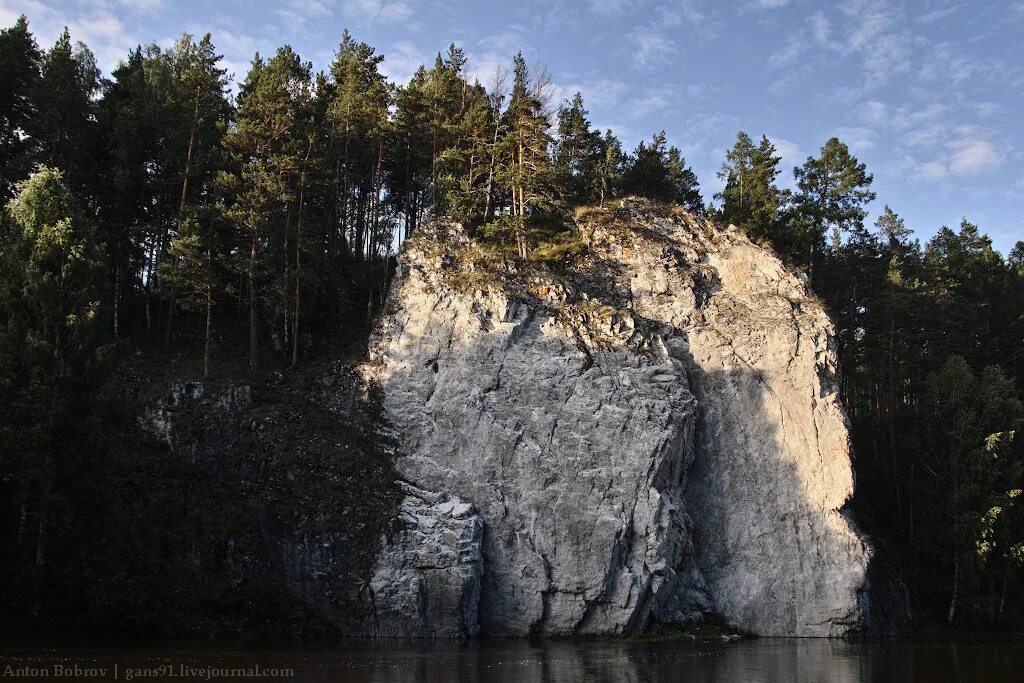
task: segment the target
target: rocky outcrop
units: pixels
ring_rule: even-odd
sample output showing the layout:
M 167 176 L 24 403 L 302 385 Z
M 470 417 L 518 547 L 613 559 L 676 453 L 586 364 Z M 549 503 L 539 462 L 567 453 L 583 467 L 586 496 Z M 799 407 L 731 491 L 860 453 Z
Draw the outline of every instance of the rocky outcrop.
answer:
M 406 244 L 387 312 L 377 327 L 364 373 L 381 387 L 384 411 L 396 429 L 400 453 L 396 465 L 402 478 L 424 491 L 450 495 L 475 506 L 483 525 L 482 572 L 477 609 L 480 631 L 493 635 L 634 633 L 656 623 L 686 623 L 712 610 L 736 628 L 765 635 L 833 636 L 864 626 L 861 592 L 872 551 L 841 511 L 853 490 L 847 422 L 837 398 L 835 353 L 828 319 L 805 285 L 773 256 L 738 233 L 639 203 L 611 210 L 594 210 L 577 217 L 587 254 L 557 275 L 546 267 L 525 272 L 479 249 L 458 226 L 434 225 Z M 441 566 L 453 579 L 429 578 L 451 606 L 465 569 L 452 561 L 452 545 L 437 543 L 440 565 L 427 560 L 430 544 L 411 548 L 412 535 L 378 561 L 377 576 L 408 576 L 408 567 Z M 419 635 L 472 631 L 465 609 L 444 608 L 454 616 L 444 626 L 408 619 Z M 382 601 L 383 583 L 376 582 L 377 613 L 410 614 L 410 588 Z
M 401 530 L 383 540 L 376 570 L 370 582 L 375 618 L 370 632 L 376 637 L 406 637 L 459 638 L 476 636 L 479 632 L 477 612 L 483 563 L 482 547 L 483 523 L 472 505 L 404 484 L 406 496 L 401 505 L 399 522 Z

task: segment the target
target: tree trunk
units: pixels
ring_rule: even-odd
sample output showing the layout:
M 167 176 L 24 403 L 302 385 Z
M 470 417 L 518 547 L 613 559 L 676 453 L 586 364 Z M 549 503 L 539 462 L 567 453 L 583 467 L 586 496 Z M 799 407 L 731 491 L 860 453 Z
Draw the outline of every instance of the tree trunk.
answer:
M 292 339 L 292 367 L 297 366 L 299 343 L 299 328 L 301 297 L 301 283 L 302 269 L 301 260 L 304 200 L 304 195 L 308 162 L 314 143 L 314 138 L 310 137 L 300 177 L 300 187 L 298 205 L 298 210 L 295 251 L 294 302 Z
M 44 566 L 46 557 L 45 551 L 46 539 L 46 534 L 48 522 L 48 507 L 50 490 L 49 475 L 47 475 L 47 480 L 44 484 L 42 494 L 40 498 L 40 510 L 36 536 L 35 559 L 35 564 L 40 567 Z
M 169 351 L 172 339 L 172 332 L 176 300 L 173 296 L 169 299 L 168 308 L 168 313 L 164 348 L 165 352 Z
M 257 320 L 256 281 L 257 238 L 255 232 L 252 237 L 250 256 L 248 268 L 249 302 L 249 366 L 251 375 L 255 375 L 257 367 L 257 345 L 258 339 Z
M 206 317 L 204 341 L 204 368 L 203 375 L 205 380 L 209 377 L 210 359 L 210 353 L 212 330 L 212 305 L 213 297 L 212 293 L 213 289 L 212 284 L 208 282 L 206 290 Z
M 495 172 L 497 151 L 500 126 L 500 122 L 496 120 L 495 125 L 488 171 L 488 176 L 486 190 L 486 199 L 484 215 L 485 222 L 493 219 L 493 213 L 494 209 L 493 202 L 493 180 Z
M 383 157 L 383 140 L 378 142 L 378 156 L 374 178 L 372 183 L 374 190 L 372 201 L 372 218 L 369 229 L 371 230 L 368 249 L 367 270 L 368 299 L 367 316 L 368 321 L 372 318 L 373 308 L 373 291 L 374 287 L 373 268 L 373 260 L 376 250 L 376 242 L 379 231 L 380 213 L 380 207 L 381 177 Z
M 952 590 L 952 595 L 947 617 L 947 623 L 952 624 L 955 617 L 958 599 L 960 579 L 960 560 L 954 549 L 954 572 Z

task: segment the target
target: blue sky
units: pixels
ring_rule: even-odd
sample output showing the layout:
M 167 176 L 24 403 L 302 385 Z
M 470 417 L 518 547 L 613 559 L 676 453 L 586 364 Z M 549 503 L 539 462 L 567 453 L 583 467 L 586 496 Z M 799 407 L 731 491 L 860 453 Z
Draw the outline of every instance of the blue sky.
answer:
M 640 0 L 284 0 L 274 2 L 227 0 L 0 0 L 0 24 L 11 25 L 19 13 L 27 14 L 41 44 L 49 45 L 66 23 L 75 38 L 89 43 L 106 72 L 137 43 L 168 43 L 181 32 L 211 32 L 230 69 L 241 79 L 254 52 L 270 53 L 287 41 L 319 70 L 328 64 L 345 26 L 385 56 L 384 69 L 395 81 L 405 80 L 417 66 L 454 41 L 468 52 L 471 70 L 484 81 L 517 50 L 550 68 L 560 98 L 581 90 L 596 126 L 614 129 L 629 147 L 663 128 L 698 173 L 706 198 L 721 186 L 714 174 L 739 129 L 772 138 L 783 155 L 784 181 L 791 183 L 791 169 L 834 134 L 843 139 L 875 175 L 873 217 L 888 202 L 924 240 L 943 224 L 956 226 L 963 215 L 981 225 L 1005 254 L 1024 230 L 1024 1 L 960 2 L 953 0 L 844 0 L 822 3 L 799 0 L 678 1 Z

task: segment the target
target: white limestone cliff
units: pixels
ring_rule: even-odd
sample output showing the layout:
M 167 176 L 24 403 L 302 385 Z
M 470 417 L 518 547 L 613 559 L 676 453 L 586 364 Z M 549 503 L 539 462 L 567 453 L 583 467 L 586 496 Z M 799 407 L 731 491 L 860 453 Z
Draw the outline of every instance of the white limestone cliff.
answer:
M 458 226 L 434 225 L 407 242 L 387 310 L 375 332 L 364 374 L 382 388 L 383 407 L 398 436 L 397 472 L 411 486 L 472 505 L 482 524 L 478 591 L 464 565 L 425 562 L 424 548 L 409 549 L 410 539 L 431 537 L 413 530 L 382 552 L 373 584 L 377 613 L 402 614 L 410 592 L 391 590 L 387 577 L 398 576 L 455 621 L 467 618 L 463 595 L 475 596 L 479 630 L 490 635 L 637 633 L 656 623 L 687 623 L 711 612 L 742 631 L 766 635 L 835 636 L 863 627 L 862 589 L 872 550 L 841 510 L 854 491 L 847 421 L 837 397 L 835 354 L 828 317 L 798 277 L 786 271 L 776 257 L 737 232 L 637 202 L 621 207 L 587 212 L 577 219 L 588 253 L 559 275 L 545 268 L 526 273 L 488 260 Z M 471 636 L 472 623 L 418 628 L 419 636 L 454 630 Z M 437 580 L 438 565 L 460 573 L 450 581 Z M 418 564 L 436 574 L 428 581 L 416 578 Z

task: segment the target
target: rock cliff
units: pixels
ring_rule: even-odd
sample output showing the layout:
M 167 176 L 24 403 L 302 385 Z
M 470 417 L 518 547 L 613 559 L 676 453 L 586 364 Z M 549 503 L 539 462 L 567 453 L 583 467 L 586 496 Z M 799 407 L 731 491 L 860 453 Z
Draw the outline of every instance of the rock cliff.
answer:
M 865 578 L 872 550 L 842 511 L 853 490 L 847 421 L 837 397 L 835 354 L 829 320 L 806 286 L 771 254 L 732 229 L 723 230 L 684 214 L 633 202 L 576 216 L 585 251 L 569 265 L 524 269 L 481 248 L 458 226 L 435 224 L 406 243 L 387 310 L 376 328 L 362 374 L 381 388 L 382 406 L 399 444 L 395 467 L 406 488 L 402 534 L 385 541 L 371 585 L 381 635 L 553 635 L 639 632 L 655 623 L 687 623 L 711 612 L 740 630 L 766 635 L 837 636 L 865 626 Z

